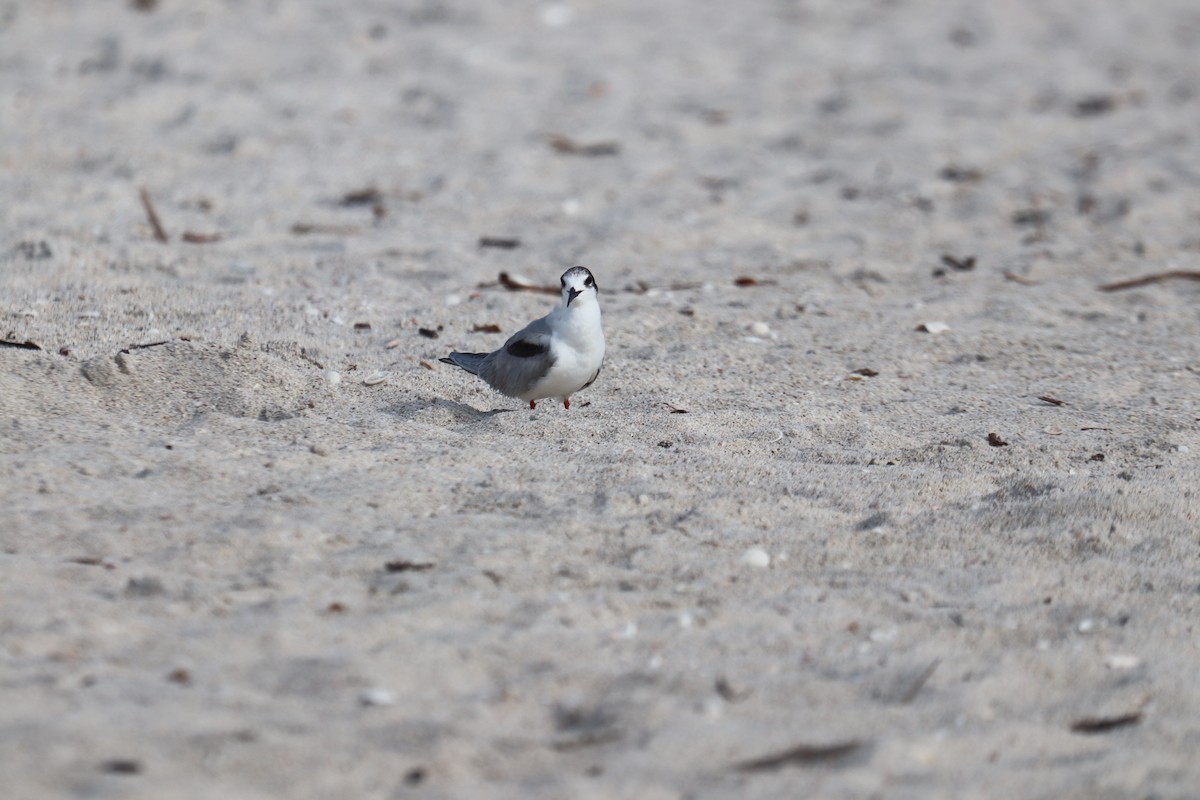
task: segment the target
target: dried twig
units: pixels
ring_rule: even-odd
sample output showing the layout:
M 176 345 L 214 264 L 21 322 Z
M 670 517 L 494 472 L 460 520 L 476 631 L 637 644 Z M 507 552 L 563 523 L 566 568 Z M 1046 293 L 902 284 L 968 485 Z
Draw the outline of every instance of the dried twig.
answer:
M 185 242 L 193 244 L 206 244 L 220 241 L 223 236 L 219 233 L 203 233 L 191 231 L 186 231 L 181 235 L 181 239 Z
M 1100 291 L 1111 292 L 1144 286 L 1173 279 L 1200 280 L 1200 271 L 1175 270 L 1166 272 L 1153 274 L 1137 278 L 1101 285 L 1097 287 Z
M 156 347 L 168 344 L 170 340 L 162 340 L 148 343 L 130 345 L 129 347 L 121 349 L 119 352 L 123 354 L 130 354 L 131 351 Z
M 356 226 L 298 222 L 291 226 L 291 233 L 298 235 L 318 234 L 341 235 L 350 235 L 359 232 Z
M 160 242 L 165 243 L 169 241 L 169 236 L 165 231 L 157 214 L 153 203 L 148 192 L 145 188 L 140 188 L 139 193 L 140 199 L 146 213 L 149 222 L 153 230 L 155 239 Z
M 552 149 L 562 154 L 598 157 L 599 156 L 612 156 L 620 153 L 620 144 L 614 141 L 606 141 L 590 143 L 580 143 L 563 134 L 551 134 L 546 138 Z
M 843 758 L 855 753 L 863 747 L 863 741 L 850 740 L 827 745 L 800 745 L 778 753 L 742 762 L 735 765 L 735 769 L 745 772 L 769 771 L 792 765 L 807 765 L 826 762 Z

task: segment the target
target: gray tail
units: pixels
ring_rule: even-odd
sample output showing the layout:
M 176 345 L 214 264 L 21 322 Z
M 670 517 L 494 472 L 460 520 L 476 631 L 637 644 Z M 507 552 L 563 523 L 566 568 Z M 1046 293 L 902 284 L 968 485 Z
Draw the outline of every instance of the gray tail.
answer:
M 452 352 L 449 357 L 440 358 L 439 361 L 457 366 L 473 374 L 477 375 L 484 359 L 489 354 L 483 353 L 470 353 Z

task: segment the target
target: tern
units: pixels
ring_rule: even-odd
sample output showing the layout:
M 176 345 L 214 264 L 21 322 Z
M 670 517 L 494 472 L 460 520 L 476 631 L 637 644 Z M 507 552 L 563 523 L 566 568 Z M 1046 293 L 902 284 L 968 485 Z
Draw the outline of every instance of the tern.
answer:
M 561 276 L 561 303 L 545 316 L 532 322 L 508 339 L 500 349 L 490 353 L 464 353 L 455 351 L 440 361 L 454 365 L 480 377 L 492 388 L 504 395 L 528 401 L 530 409 L 535 409 L 537 400 L 558 397 L 569 411 L 571 395 L 591 385 L 598 376 L 606 351 L 596 282 L 591 272 L 583 266 L 574 266 Z

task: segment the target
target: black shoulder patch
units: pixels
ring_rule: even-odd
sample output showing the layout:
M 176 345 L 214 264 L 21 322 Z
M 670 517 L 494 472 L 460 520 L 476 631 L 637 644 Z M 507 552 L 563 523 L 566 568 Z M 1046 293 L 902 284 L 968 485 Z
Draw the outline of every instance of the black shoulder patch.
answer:
M 508 354 L 518 358 L 528 358 L 543 355 L 549 350 L 548 345 L 536 344 L 527 340 L 519 340 L 507 346 L 506 350 Z

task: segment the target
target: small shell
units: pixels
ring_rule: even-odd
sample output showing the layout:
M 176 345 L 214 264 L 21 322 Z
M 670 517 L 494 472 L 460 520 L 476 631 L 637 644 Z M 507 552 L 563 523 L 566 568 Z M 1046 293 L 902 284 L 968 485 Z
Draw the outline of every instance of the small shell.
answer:
M 741 558 L 742 563 L 748 566 L 759 568 L 766 568 L 770 566 L 771 560 L 770 556 L 764 549 L 757 547 L 751 547 L 744 552 Z
M 367 386 L 375 386 L 387 382 L 390 377 L 390 373 L 385 371 L 375 371 L 370 374 L 363 380 L 363 384 Z

